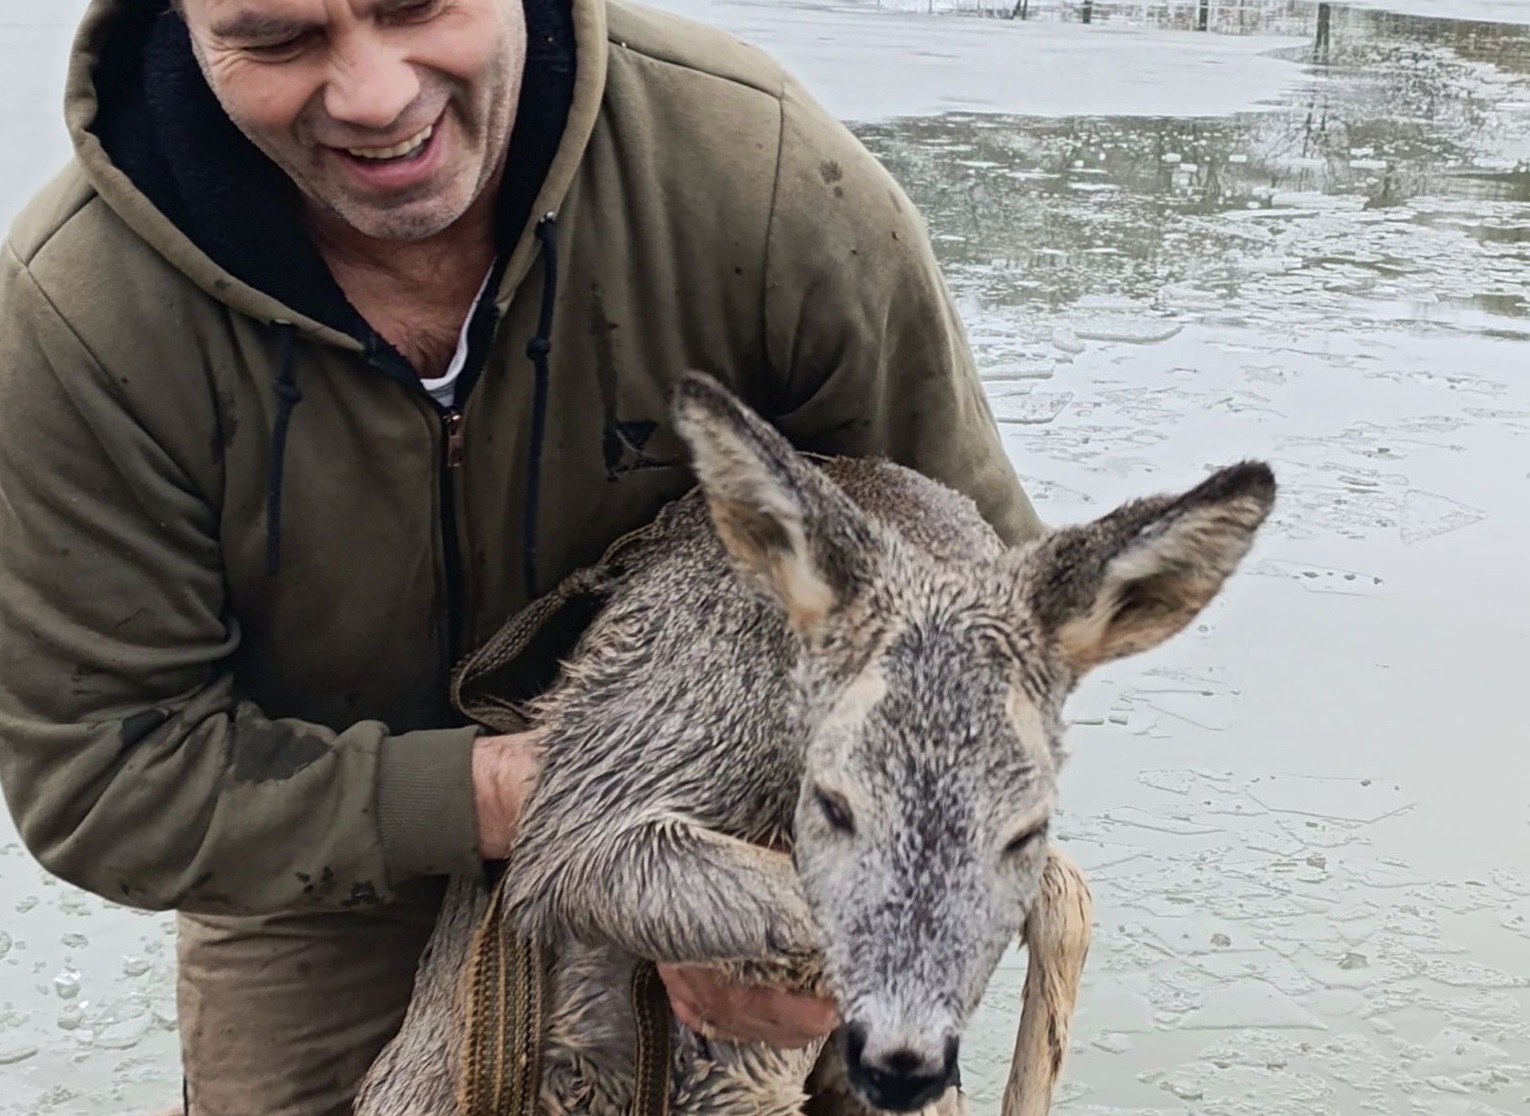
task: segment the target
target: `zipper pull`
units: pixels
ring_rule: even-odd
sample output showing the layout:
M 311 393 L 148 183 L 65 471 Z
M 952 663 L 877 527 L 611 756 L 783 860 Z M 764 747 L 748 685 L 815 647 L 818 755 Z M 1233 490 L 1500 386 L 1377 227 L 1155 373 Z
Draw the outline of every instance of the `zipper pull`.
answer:
M 444 423 L 446 438 L 446 466 L 450 469 L 460 468 L 463 460 L 462 412 L 453 410 L 444 417 Z

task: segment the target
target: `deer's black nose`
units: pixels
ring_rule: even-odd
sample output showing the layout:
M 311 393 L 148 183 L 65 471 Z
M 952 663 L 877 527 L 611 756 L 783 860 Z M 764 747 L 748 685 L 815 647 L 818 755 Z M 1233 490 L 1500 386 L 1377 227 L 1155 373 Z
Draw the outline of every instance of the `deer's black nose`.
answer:
M 868 1032 L 864 1024 L 850 1023 L 845 1030 L 845 1051 L 849 1082 L 862 1101 L 876 1109 L 898 1112 L 916 1111 L 940 1099 L 951 1086 L 958 1083 L 957 1062 L 959 1040 L 954 1035 L 934 1043 L 926 1051 L 912 1044 L 893 1045 L 886 1049 L 877 1048 L 868 1053 Z

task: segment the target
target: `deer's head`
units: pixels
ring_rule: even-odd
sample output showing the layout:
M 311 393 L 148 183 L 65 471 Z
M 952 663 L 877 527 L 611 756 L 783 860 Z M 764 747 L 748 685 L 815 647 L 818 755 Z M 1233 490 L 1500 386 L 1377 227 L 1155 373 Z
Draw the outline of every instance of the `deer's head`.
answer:
M 865 1102 L 882 1109 L 914 1110 L 938 1098 L 951 1082 L 961 1035 L 1008 943 L 1015 937 L 1037 895 L 1062 757 L 1062 705 L 1079 680 L 1096 665 L 1154 647 L 1184 627 L 1211 601 L 1246 553 L 1275 499 L 1275 481 L 1266 465 L 1249 462 L 1224 469 L 1183 494 L 1134 501 L 1091 523 L 1060 529 L 1012 552 L 997 547 L 962 562 L 938 561 L 871 517 L 770 427 L 712 379 L 689 373 L 678 386 L 675 411 L 718 532 L 740 578 L 779 608 L 799 647 L 796 675 L 806 768 L 796 814 L 794 856 L 820 935 L 829 980 L 840 1002 L 850 1081 Z

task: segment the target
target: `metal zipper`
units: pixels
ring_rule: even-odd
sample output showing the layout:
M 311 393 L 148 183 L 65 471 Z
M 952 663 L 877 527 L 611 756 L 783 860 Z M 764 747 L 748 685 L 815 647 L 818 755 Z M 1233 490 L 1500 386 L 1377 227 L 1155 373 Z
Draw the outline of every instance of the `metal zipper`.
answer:
M 441 418 L 444 437 L 444 467 L 440 479 L 441 518 L 447 613 L 447 652 L 448 670 L 462 654 L 466 622 L 464 611 L 464 588 L 462 584 L 460 544 L 458 534 L 455 478 L 459 473 L 464 459 L 462 425 L 464 416 L 460 410 L 454 408 L 442 412 Z
M 425 391 L 414 369 L 402 360 L 374 333 L 367 343 L 368 363 L 384 374 L 404 384 L 429 402 L 439 413 L 444 438 L 443 461 L 439 484 L 446 604 L 446 628 L 443 637 L 446 668 L 449 672 L 463 653 L 467 624 L 460 541 L 458 537 L 455 480 L 464 462 L 463 412 L 457 407 L 444 408 Z M 489 349 L 498 330 L 497 323 L 489 338 Z
M 450 471 L 460 468 L 463 462 L 463 436 L 462 432 L 463 412 L 454 408 L 443 414 L 443 423 L 446 439 L 446 450 L 445 465 Z

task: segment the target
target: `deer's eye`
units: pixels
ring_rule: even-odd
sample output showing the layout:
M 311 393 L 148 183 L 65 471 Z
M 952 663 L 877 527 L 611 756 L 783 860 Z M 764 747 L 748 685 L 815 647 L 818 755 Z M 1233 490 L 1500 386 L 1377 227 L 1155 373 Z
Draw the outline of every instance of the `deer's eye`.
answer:
M 1032 827 L 1013 836 L 1005 845 L 1003 853 L 1007 856 L 1014 856 L 1033 848 L 1036 843 L 1043 841 L 1048 837 L 1049 822 L 1043 822 L 1039 825 Z
M 837 794 L 819 788 L 814 791 L 816 803 L 830 827 L 839 832 L 848 835 L 853 835 L 855 831 L 853 816 L 848 804 Z

